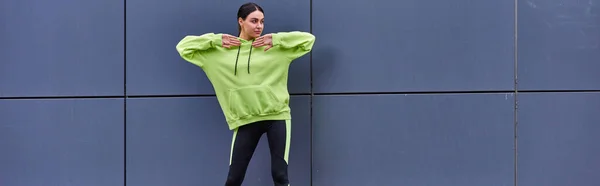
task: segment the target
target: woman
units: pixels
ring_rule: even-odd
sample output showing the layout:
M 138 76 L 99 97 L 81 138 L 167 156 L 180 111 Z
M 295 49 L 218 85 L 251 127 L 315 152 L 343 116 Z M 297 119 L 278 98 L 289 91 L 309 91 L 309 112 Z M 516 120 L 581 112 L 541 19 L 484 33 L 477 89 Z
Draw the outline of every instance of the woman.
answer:
M 261 36 L 264 26 L 264 11 L 260 6 L 254 3 L 245 3 L 238 10 L 239 37 L 220 33 L 208 33 L 198 36 L 186 36 L 177 44 L 176 48 L 182 58 L 202 68 L 212 84 L 229 128 L 233 133 L 228 175 L 225 186 L 240 186 L 243 181 L 250 161 L 261 136 L 266 132 L 271 156 L 272 177 L 275 185 L 280 186 L 289 185 L 288 174 L 288 162 L 291 134 L 291 118 L 287 85 L 289 66 L 293 60 L 310 52 L 315 41 L 315 37 L 309 33 L 296 31 L 272 33 Z

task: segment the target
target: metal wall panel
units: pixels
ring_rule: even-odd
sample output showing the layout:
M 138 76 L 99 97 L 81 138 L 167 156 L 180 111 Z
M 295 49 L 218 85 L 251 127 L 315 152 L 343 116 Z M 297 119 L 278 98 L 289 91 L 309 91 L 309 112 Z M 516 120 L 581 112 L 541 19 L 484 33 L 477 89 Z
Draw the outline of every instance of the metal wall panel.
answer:
M 600 146 L 598 145 L 600 129 L 600 93 L 519 93 L 518 126 L 518 186 L 562 186 L 566 185 L 589 186 L 600 185 L 598 174 L 600 170 Z
M 186 35 L 199 35 L 210 32 L 237 35 L 237 9 L 246 1 L 207 1 L 185 0 L 175 2 L 164 0 L 127 0 L 127 95 L 196 94 L 214 94 L 214 90 L 205 75 L 200 68 L 181 59 L 175 48 L 178 42 Z M 310 5 L 308 0 L 301 1 L 256 1 L 265 10 L 265 29 L 263 33 L 298 30 L 303 31 L 310 31 Z M 294 61 L 290 68 L 289 88 L 291 93 L 308 93 L 310 89 L 310 58 L 308 54 Z
M 123 99 L 78 99 L 40 100 L 0 100 L 0 185 L 13 186 L 54 185 L 118 186 L 124 184 L 124 114 Z
M 127 186 L 153 186 L 176 185 L 181 186 L 204 185 L 223 185 L 226 179 L 232 136 L 232 131 L 228 130 L 224 118 L 217 101 L 215 97 L 204 97 L 200 98 L 174 98 L 128 99 L 127 107 Z M 293 185 L 310 185 L 310 160 L 311 152 L 310 141 L 309 96 L 293 96 L 291 100 L 292 114 L 292 139 L 291 143 L 289 173 Z M 247 173 L 244 185 L 251 186 L 259 186 L 272 185 L 270 169 L 270 157 L 266 135 L 264 135 L 254 155 Z
M 514 158 L 513 143 L 514 139 L 513 94 L 457 94 L 437 95 L 367 95 L 345 96 L 315 96 L 313 102 L 313 186 L 417 185 L 508 186 L 514 182 Z
M 326 92 L 387 92 L 410 91 L 455 91 L 478 90 L 513 90 L 514 64 L 514 1 L 482 0 L 475 1 L 463 0 L 444 0 L 422 1 L 417 0 L 397 1 L 374 0 L 368 1 L 320 0 L 313 2 L 313 31 L 318 40 L 313 51 L 313 67 L 314 91 L 319 93 Z
M 600 90 L 600 75 L 598 71 L 600 64 L 600 1 L 593 0 L 568 1 L 564 0 L 550 0 L 546 1 L 519 1 L 518 28 L 518 55 L 519 89 L 524 90 Z
M 117 0 L 86 0 L 82 1 L 70 0 L 43 1 L 39 0 L 2 0 L 0 4 L 0 37 L 0 97 L 49 96 L 108 96 L 123 95 L 124 83 L 124 10 L 123 1 Z

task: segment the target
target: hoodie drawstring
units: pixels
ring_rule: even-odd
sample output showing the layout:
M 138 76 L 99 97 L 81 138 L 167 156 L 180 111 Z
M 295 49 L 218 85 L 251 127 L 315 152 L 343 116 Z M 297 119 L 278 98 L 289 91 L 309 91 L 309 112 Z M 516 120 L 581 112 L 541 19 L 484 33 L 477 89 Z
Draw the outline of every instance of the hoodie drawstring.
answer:
M 240 51 L 241 45 L 238 49 L 238 52 L 236 58 L 235 67 L 234 71 L 234 75 L 237 75 L 237 65 Z
M 250 73 L 250 64 L 249 66 L 250 60 L 252 49 L 254 47 L 250 46 L 250 48 L 247 64 L 247 70 L 249 75 Z
M 242 46 L 240 45 L 238 48 L 238 52 L 236 58 L 234 73 L 234 75 L 237 75 L 237 67 L 240 51 Z M 254 47 L 250 46 L 250 48 L 247 64 L 247 69 L 249 75 L 250 73 L 250 63 L 252 48 Z

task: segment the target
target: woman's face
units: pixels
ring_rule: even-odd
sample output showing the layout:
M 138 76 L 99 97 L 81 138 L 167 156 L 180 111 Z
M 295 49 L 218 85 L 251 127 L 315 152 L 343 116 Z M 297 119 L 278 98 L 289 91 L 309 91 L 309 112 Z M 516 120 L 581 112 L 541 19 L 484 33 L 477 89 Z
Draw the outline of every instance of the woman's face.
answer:
M 242 33 L 246 35 L 250 38 L 255 38 L 260 37 L 264 28 L 264 14 L 257 10 L 248 15 L 245 20 L 239 19 L 239 23 L 242 29 Z

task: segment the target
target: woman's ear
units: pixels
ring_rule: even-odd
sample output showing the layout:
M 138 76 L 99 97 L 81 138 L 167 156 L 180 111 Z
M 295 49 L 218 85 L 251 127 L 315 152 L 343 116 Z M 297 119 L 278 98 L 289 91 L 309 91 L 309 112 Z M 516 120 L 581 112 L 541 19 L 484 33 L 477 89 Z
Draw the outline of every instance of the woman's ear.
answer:
M 243 19 L 242 18 L 238 18 L 238 23 L 240 27 L 241 29 L 243 24 Z

